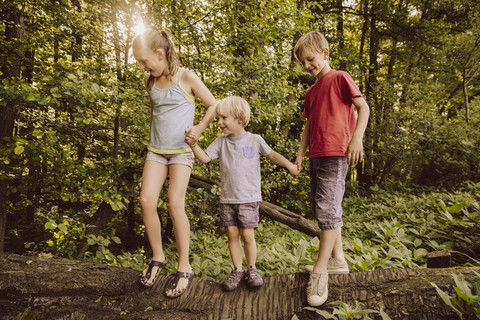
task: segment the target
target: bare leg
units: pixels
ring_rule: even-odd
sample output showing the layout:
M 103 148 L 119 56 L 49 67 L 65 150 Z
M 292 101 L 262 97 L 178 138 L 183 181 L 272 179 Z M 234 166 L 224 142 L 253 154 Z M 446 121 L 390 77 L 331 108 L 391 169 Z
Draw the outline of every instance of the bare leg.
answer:
M 335 245 L 338 240 L 341 229 L 337 227 L 337 229 L 326 230 L 322 230 L 320 237 L 320 241 L 318 257 L 313 269 L 313 273 L 327 273 L 327 267 L 328 261 L 332 253 L 333 249 Z
M 244 249 L 247 262 L 247 268 L 255 268 L 256 260 L 256 243 L 254 235 L 254 230 L 255 229 L 252 228 L 248 229 L 241 229 L 240 233 L 244 244 Z
M 189 262 L 190 227 L 189 221 L 185 211 L 185 197 L 191 172 L 191 168 L 188 166 L 179 164 L 170 165 L 170 177 L 168 194 L 169 212 L 174 229 L 179 258 L 178 265 L 178 272 L 193 272 Z M 179 292 L 184 289 L 188 284 L 188 280 L 181 278 L 174 292 Z M 169 291 L 169 294 L 174 293 Z
M 146 231 L 153 254 L 152 260 L 161 261 L 165 261 L 165 256 L 163 250 L 161 232 L 161 225 L 157 210 L 158 199 L 163 185 L 166 179 L 168 172 L 168 167 L 157 162 L 151 161 L 146 161 L 143 171 L 142 179 L 142 183 L 140 195 L 140 203 L 142 212 L 142 216 Z M 156 266 L 152 271 L 153 276 L 156 272 Z M 144 270 L 144 275 L 146 274 L 146 270 Z
M 345 259 L 343 249 L 341 232 L 341 228 L 340 227 L 340 232 L 338 232 L 337 238 L 334 245 L 332 255 L 334 259 L 341 263 L 345 262 Z
M 235 270 L 240 271 L 244 270 L 243 269 L 243 263 L 242 258 L 243 256 L 241 243 L 240 238 L 240 233 L 239 229 L 235 226 L 228 226 L 227 228 L 227 232 L 229 249 L 233 264 L 234 264 Z

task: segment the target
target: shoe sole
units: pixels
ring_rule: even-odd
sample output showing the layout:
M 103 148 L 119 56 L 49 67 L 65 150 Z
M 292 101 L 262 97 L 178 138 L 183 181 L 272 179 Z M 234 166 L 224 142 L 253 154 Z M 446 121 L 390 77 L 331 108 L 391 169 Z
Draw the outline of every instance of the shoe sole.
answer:
M 324 304 L 328 298 L 328 285 L 327 287 L 324 294 L 321 296 L 317 295 L 313 295 L 309 297 L 307 297 L 307 302 L 310 306 L 315 307 L 316 307 L 320 306 Z
M 348 274 L 349 272 L 349 270 L 341 269 L 328 269 L 327 267 L 327 273 L 330 274 L 334 274 L 332 275 L 339 274 Z M 313 265 L 305 265 L 304 268 L 304 270 L 308 272 L 312 272 L 313 270 Z

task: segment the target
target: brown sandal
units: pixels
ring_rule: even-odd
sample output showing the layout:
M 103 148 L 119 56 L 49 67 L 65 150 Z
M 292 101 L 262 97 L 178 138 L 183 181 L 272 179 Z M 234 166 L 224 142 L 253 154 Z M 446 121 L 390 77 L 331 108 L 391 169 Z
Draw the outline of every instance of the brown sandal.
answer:
M 194 276 L 194 272 L 192 271 L 191 273 L 185 272 L 178 272 L 176 273 L 174 278 L 170 284 L 167 288 L 165 292 L 165 295 L 170 298 L 175 298 L 179 296 L 185 292 Z M 167 292 L 170 290 L 175 290 L 177 286 L 179 281 L 182 278 L 186 279 L 188 280 L 187 284 L 184 289 L 178 292 L 171 294 Z
M 154 260 L 151 260 L 148 266 L 147 272 L 144 276 L 142 272 L 139 280 L 142 285 L 146 287 L 152 287 L 156 282 L 160 273 L 163 269 L 167 263 L 167 259 L 166 259 L 162 262 Z M 152 274 L 153 267 L 158 267 L 156 272 L 151 283 L 147 281 L 151 278 Z

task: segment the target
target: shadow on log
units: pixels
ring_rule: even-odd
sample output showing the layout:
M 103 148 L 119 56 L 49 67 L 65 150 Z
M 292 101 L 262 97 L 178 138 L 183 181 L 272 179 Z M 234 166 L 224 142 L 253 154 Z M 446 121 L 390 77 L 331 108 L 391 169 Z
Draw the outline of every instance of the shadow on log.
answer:
M 295 314 L 300 319 L 322 319 L 314 312 L 303 309 L 307 306 L 305 290 L 309 275 L 302 273 L 266 277 L 264 285 L 257 290 L 251 290 L 244 284 L 232 292 L 225 293 L 217 280 L 194 278 L 187 292 L 177 299 L 167 299 L 162 292 L 174 275 L 162 274 L 155 286 L 147 290 L 138 285 L 139 271 L 126 268 L 107 266 L 84 261 L 7 254 L 0 257 L 0 319 L 76 319 L 139 319 L 162 320 L 193 319 L 218 320 L 222 319 L 251 320 L 255 319 L 276 320 L 290 320 Z M 426 319 L 439 320 L 456 319 L 455 314 L 445 305 L 429 282 L 434 282 L 445 291 L 453 292 L 452 272 L 463 273 L 468 281 L 474 282 L 476 277 L 470 270 L 463 268 L 443 269 L 391 269 L 341 275 L 331 275 L 329 281 L 329 299 L 321 309 L 331 311 L 333 307 L 328 303 L 338 300 L 351 304 L 355 301 L 362 302 L 366 308 L 377 310 L 381 308 L 393 319 Z

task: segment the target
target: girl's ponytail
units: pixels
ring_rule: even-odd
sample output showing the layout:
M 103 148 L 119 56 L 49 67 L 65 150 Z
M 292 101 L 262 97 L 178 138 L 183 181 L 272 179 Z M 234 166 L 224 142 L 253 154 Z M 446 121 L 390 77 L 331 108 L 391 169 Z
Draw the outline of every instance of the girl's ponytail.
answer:
M 176 74 L 180 66 L 179 59 L 174 42 L 173 41 L 170 34 L 166 31 L 165 30 L 161 30 L 160 32 L 162 36 L 165 40 L 165 44 L 163 47 L 168 63 L 168 67 L 171 78 L 172 77 Z
M 144 47 L 155 51 L 162 48 L 165 52 L 165 54 L 168 64 L 169 77 L 172 78 L 177 72 L 180 66 L 179 59 L 175 46 L 170 34 L 164 30 L 159 31 L 152 29 L 148 29 L 140 35 L 135 38 L 133 42 L 133 47 Z

